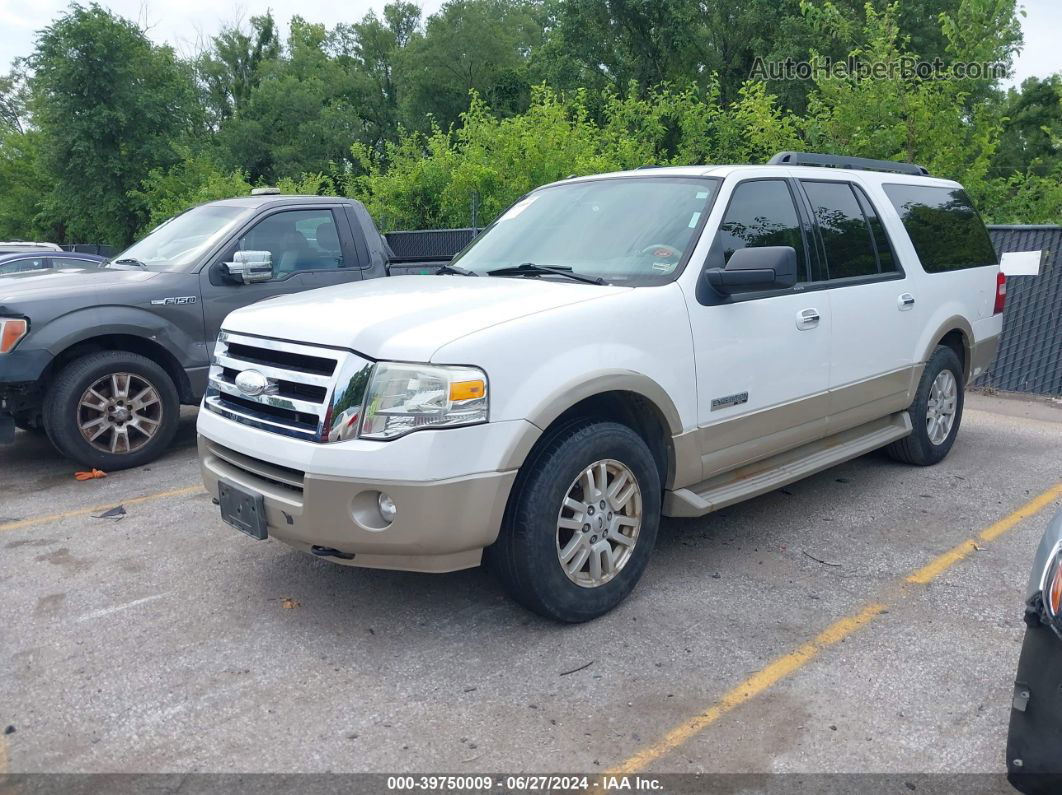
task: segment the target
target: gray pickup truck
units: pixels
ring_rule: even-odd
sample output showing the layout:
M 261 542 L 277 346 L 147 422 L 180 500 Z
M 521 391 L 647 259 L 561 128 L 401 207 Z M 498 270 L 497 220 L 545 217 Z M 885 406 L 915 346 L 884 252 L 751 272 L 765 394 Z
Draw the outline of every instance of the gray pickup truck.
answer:
M 15 427 L 44 432 L 61 453 L 84 465 L 112 471 L 144 464 L 163 453 L 176 433 L 180 404 L 198 405 L 206 386 L 210 358 L 222 320 L 234 309 L 276 296 L 389 275 L 392 250 L 361 203 L 351 199 L 266 193 L 205 204 L 172 218 L 98 270 L 16 274 L 0 279 L 0 441 L 12 441 Z M 401 262 L 403 272 L 433 264 Z

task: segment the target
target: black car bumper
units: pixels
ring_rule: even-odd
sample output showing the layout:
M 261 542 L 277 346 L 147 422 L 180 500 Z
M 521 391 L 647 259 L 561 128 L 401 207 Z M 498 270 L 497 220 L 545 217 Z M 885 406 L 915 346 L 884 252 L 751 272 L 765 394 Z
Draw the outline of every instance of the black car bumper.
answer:
M 1014 787 L 1024 793 L 1062 793 L 1062 640 L 1048 627 L 1041 624 L 1027 628 L 1019 662 L 1010 721 L 1007 748 L 1008 778 Z
M 37 382 L 53 358 L 52 353 L 44 349 L 18 349 L 6 354 L 0 355 L 0 390 L 6 385 L 21 384 L 31 384 Z
M 36 414 L 39 410 L 41 395 L 40 383 L 43 374 L 53 358 L 51 353 L 46 350 L 36 349 L 16 350 L 0 356 L 0 445 L 14 441 L 15 415 Z

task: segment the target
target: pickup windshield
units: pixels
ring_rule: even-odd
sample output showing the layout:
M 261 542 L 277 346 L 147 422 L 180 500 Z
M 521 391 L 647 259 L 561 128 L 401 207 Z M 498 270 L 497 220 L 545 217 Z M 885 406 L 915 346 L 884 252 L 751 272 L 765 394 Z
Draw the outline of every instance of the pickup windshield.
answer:
M 539 266 L 570 268 L 576 274 L 628 286 L 660 284 L 672 280 L 696 241 L 697 232 L 720 183 L 715 178 L 660 176 L 635 176 L 566 183 L 547 187 L 528 194 L 495 220 L 453 263 L 483 276 L 492 270 L 530 263 Z M 554 279 L 558 277 L 542 273 L 534 278 Z
M 108 267 L 131 268 L 143 268 L 154 271 L 183 271 L 198 262 L 200 256 L 232 230 L 234 226 L 250 214 L 251 210 L 245 207 L 226 205 L 205 205 L 190 210 L 167 221 L 155 228 L 144 238 L 113 258 Z

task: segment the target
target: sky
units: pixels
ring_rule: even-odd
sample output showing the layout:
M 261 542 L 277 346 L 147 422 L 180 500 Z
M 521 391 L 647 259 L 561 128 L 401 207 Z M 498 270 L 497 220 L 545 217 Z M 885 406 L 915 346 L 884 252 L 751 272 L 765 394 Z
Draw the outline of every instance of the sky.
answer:
M 322 22 L 330 27 L 340 22 L 355 22 L 371 9 L 379 12 L 387 0 L 269 0 L 265 2 L 241 2 L 227 0 L 102 0 L 101 4 L 119 14 L 138 21 L 155 41 L 170 43 L 180 54 L 190 55 L 198 51 L 201 45 L 224 26 L 272 8 L 275 17 L 285 25 L 297 13 L 312 22 Z M 1007 84 L 1018 84 L 1028 76 L 1042 77 L 1062 69 L 1062 51 L 1057 42 L 1062 29 L 1062 2 L 1058 0 L 1019 0 L 1028 13 L 1022 24 L 1026 46 L 1016 61 L 1014 77 Z M 0 74 L 6 73 L 12 59 L 30 54 L 34 44 L 34 32 L 52 22 L 68 5 L 68 0 L 0 0 Z M 437 10 L 443 0 L 420 0 L 425 16 Z

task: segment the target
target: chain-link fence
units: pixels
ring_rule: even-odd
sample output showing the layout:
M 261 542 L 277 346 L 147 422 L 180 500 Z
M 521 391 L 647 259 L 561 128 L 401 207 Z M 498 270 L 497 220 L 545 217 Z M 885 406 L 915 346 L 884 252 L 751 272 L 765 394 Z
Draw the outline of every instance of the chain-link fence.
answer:
M 1007 294 L 999 352 L 995 361 L 974 384 L 1006 391 L 1062 396 L 1062 258 L 1058 255 L 1062 247 L 1062 226 L 991 226 L 990 233 L 998 253 L 1040 250 L 1044 252 L 1039 276 L 1011 276 L 1007 282 Z

